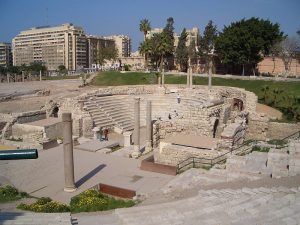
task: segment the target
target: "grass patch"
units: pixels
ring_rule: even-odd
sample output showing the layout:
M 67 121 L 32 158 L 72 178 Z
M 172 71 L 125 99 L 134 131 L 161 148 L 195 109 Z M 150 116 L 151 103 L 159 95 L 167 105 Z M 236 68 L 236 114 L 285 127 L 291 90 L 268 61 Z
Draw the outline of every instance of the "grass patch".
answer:
M 5 185 L 7 186 L 0 186 L 0 203 L 3 203 L 13 201 L 19 200 L 19 199 L 28 197 L 29 195 L 25 192 L 20 192 L 15 188 L 9 185 Z
M 95 190 L 88 190 L 72 198 L 70 204 L 70 208 L 72 213 L 87 212 L 102 211 L 120 208 L 130 207 L 135 205 L 135 202 L 131 200 L 126 200 L 116 199 L 112 197 L 107 196 Z
M 285 146 L 288 142 L 288 140 L 272 139 L 274 140 L 270 140 L 266 142 L 269 144 L 270 144 L 278 146 Z
M 46 76 L 42 77 L 42 80 L 58 80 L 73 79 L 79 79 L 81 76 L 83 79 L 84 75 L 85 74 L 81 74 L 79 75 L 64 75 L 50 76 Z M 87 80 L 90 76 L 90 74 L 86 74 L 86 75 Z
M 52 213 L 69 212 L 70 210 L 69 206 L 66 205 L 52 200 L 51 198 L 44 198 L 44 197 L 39 199 L 34 203 L 30 204 L 26 204 L 22 203 L 17 206 L 18 209 L 36 212 L 47 213 Z
M 253 146 L 252 149 L 252 151 L 263 152 L 269 152 L 270 148 L 268 147 Z
M 117 151 L 118 150 L 122 148 L 121 146 L 117 145 L 118 146 L 111 147 L 111 152 Z

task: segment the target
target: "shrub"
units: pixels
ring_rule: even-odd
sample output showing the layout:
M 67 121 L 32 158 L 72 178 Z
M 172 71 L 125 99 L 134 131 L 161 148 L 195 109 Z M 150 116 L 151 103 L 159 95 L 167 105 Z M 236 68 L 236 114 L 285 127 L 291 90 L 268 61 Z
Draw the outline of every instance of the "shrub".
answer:
M 283 146 L 287 144 L 289 142 L 287 140 L 273 139 L 274 140 L 270 140 L 266 143 L 279 146 Z
M 46 197 L 48 198 L 42 198 L 38 199 L 35 203 L 30 204 L 26 204 L 22 203 L 17 206 L 18 210 L 19 209 L 36 212 L 51 213 L 65 212 L 69 212 L 70 210 L 69 206 L 66 205 L 52 200 L 53 199 Z
M 269 152 L 270 148 L 268 147 L 253 146 L 252 149 L 252 151 L 265 152 Z
M 20 192 L 15 188 L 9 185 L 5 185 L 7 186 L 0 186 L 0 202 L 2 202 L 15 201 L 25 197 L 28 197 L 28 194 L 25 192 Z
M 129 200 L 125 201 L 126 200 L 117 199 L 104 195 L 101 193 L 95 190 L 88 190 L 76 196 L 71 199 L 70 206 L 71 212 L 77 213 L 80 212 L 86 212 L 101 211 L 113 209 L 118 208 L 130 207 L 134 205 L 135 204 L 133 201 Z

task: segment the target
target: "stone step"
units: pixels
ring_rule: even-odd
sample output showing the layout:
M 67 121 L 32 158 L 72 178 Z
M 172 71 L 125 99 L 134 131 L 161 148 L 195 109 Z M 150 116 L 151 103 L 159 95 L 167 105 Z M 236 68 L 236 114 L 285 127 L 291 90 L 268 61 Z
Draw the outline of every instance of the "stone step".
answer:
M 118 217 L 116 214 L 110 213 L 108 214 L 104 214 L 90 215 L 86 214 L 80 215 L 75 215 L 74 217 L 77 221 L 78 225 L 117 225 L 121 225 L 122 223 L 122 222 Z

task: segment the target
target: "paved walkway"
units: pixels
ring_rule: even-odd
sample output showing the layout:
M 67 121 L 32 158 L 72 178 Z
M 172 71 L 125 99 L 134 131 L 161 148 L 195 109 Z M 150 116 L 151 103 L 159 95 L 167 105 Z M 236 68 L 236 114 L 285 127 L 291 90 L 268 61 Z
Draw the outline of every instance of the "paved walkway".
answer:
M 67 193 L 63 191 L 64 183 L 63 152 L 63 147 L 61 145 L 52 149 L 41 151 L 39 153 L 39 159 L 33 160 L 0 161 L 0 166 L 1 176 L 7 178 L 14 185 L 21 190 L 25 191 L 34 196 L 40 197 L 45 196 L 50 197 L 55 200 L 67 203 L 71 197 L 101 182 L 106 184 L 123 187 L 124 188 L 136 190 L 138 194 L 151 192 L 159 189 L 174 177 L 172 176 L 139 170 L 140 160 L 93 152 L 74 150 L 75 172 L 75 179 L 78 190 L 73 193 Z

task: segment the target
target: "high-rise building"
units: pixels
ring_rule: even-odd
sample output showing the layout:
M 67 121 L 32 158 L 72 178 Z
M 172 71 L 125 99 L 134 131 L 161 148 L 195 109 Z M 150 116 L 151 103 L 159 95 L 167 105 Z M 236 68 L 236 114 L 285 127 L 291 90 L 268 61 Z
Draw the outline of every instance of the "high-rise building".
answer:
M 104 37 L 95 36 L 89 35 L 91 36 L 87 36 L 88 46 L 88 56 L 89 64 L 88 62 L 89 68 L 90 68 L 94 67 L 91 65 L 95 64 L 98 64 L 98 55 L 101 50 L 108 47 L 114 47 L 115 45 L 115 41 L 112 39 L 111 39 Z
M 8 67 L 12 65 L 12 59 L 11 44 L 9 43 L 0 42 L 0 66 L 4 67 Z
M 113 39 L 115 42 L 116 47 L 118 51 L 118 57 L 130 57 L 131 51 L 131 40 L 129 36 L 123 35 L 112 35 L 114 36 L 110 36 L 106 37 L 109 39 Z
M 81 27 L 75 26 L 73 24 L 67 23 L 59 26 L 49 27 L 37 27 L 22 31 L 13 40 L 13 64 L 17 66 L 24 64 L 29 64 L 33 62 L 39 62 L 44 63 L 49 70 L 56 70 L 59 65 L 64 65 L 69 70 L 76 70 L 88 67 L 88 58 L 87 53 L 88 43 L 84 31 Z

